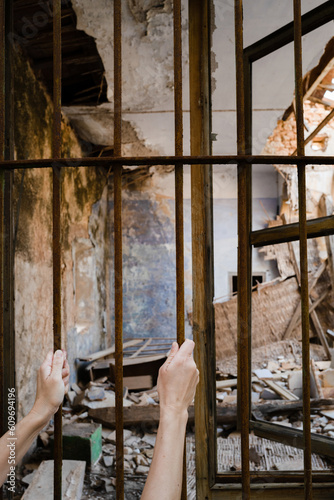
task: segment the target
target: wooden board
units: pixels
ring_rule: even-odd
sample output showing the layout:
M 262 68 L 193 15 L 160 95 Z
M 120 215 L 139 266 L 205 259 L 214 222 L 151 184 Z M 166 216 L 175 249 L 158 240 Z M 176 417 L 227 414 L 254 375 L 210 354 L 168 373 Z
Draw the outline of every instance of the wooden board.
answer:
M 27 500 L 53 500 L 54 470 L 54 460 L 48 460 L 42 462 L 34 476 L 30 485 L 21 498 Z M 63 498 L 70 500 L 80 500 L 81 498 L 84 482 L 86 462 L 82 461 L 68 460 L 63 460 L 62 483 Z
M 91 354 L 87 356 L 81 356 L 79 359 L 82 361 L 94 361 L 111 355 L 115 353 L 115 345 L 113 345 L 113 346 L 107 349 Z M 133 339 L 129 341 L 123 343 L 123 349 L 127 347 L 133 346 L 137 345 L 142 342 L 142 339 Z
M 159 405 L 152 405 L 142 406 L 132 405 L 134 406 L 124 408 L 124 427 L 141 424 L 154 425 L 159 423 L 160 410 Z M 301 400 L 292 402 L 284 401 L 277 401 L 269 403 L 254 404 L 251 408 L 259 410 L 263 415 L 271 415 L 283 413 L 289 413 L 302 410 L 303 404 Z M 102 423 L 106 427 L 115 428 L 115 408 L 110 407 L 99 409 L 89 409 L 89 417 L 93 418 L 96 422 Z M 236 424 L 237 409 L 236 405 L 230 406 L 224 406 L 221 404 L 217 404 L 217 424 Z M 334 400 L 330 399 L 321 399 L 319 400 L 311 400 L 311 408 L 333 408 L 334 404 Z M 188 412 L 189 416 L 188 423 L 193 425 L 194 421 L 194 407 L 190 406 Z

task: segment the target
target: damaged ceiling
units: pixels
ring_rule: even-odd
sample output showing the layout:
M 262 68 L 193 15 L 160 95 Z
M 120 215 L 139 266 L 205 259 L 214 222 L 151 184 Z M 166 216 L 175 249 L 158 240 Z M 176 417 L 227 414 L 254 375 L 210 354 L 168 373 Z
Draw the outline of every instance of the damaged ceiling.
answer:
M 174 154 L 174 104 L 172 0 L 126 0 L 123 4 L 123 26 L 122 41 L 123 63 L 123 102 L 124 154 Z M 62 0 L 63 79 L 63 110 L 72 122 L 81 139 L 97 145 L 113 147 L 113 3 L 108 0 Z M 236 147 L 235 114 L 235 95 L 233 13 L 232 2 L 215 2 L 215 30 L 213 34 L 212 62 L 213 74 L 213 132 L 218 135 L 214 145 L 214 154 L 234 154 Z M 293 93 L 293 71 L 289 63 L 292 52 L 288 46 L 289 55 L 282 50 L 256 63 L 254 70 L 254 153 L 261 152 L 267 138 L 275 126 L 278 117 L 282 116 Z M 52 21 L 51 2 L 47 0 L 15 0 L 15 34 L 13 38 L 27 51 L 36 72 L 44 81 L 50 93 L 52 92 Z M 277 15 L 277 2 L 264 0 L 255 3 L 245 0 L 245 46 L 250 44 L 290 21 L 289 0 L 282 1 Z M 327 42 L 332 34 L 332 22 L 303 38 L 303 55 L 304 71 L 309 70 L 317 64 Z M 184 153 L 189 153 L 188 32 L 188 2 L 184 0 L 182 24 L 183 36 L 183 57 Z M 321 0 L 303 0 L 303 8 L 305 12 L 321 4 Z M 134 145 L 133 137 L 139 147 L 139 152 Z
M 104 74 L 105 70 L 94 39 L 83 31 L 78 30 L 76 26 L 77 21 L 75 12 L 69 0 L 62 0 L 62 101 L 64 105 L 81 104 L 95 106 L 107 101 L 107 86 Z M 14 21 L 15 33 L 11 38 L 24 49 L 28 55 L 36 75 L 44 82 L 51 96 L 53 88 L 53 55 L 52 51 L 53 35 L 53 27 L 52 4 L 49 0 L 14 0 Z

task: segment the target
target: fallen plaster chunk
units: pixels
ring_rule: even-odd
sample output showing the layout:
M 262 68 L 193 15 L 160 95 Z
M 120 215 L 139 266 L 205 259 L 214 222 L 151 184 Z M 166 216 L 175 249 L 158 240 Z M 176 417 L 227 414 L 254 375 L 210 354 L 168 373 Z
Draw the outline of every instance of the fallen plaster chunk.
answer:
M 54 460 L 48 460 L 42 462 L 36 472 L 30 485 L 21 498 L 27 500 L 53 500 L 54 496 L 53 492 L 54 482 Z M 63 460 L 62 481 L 63 500 L 80 500 L 81 498 L 83 488 L 86 462 L 82 461 L 67 460 Z
M 267 369 L 256 369 L 258 370 L 254 370 L 254 374 L 260 379 L 264 379 L 273 378 L 273 375 L 271 371 Z
M 323 387 L 334 387 L 334 369 L 331 368 L 326 370 L 321 373 L 320 378 L 321 378 Z
M 275 466 L 274 466 L 276 470 L 283 471 L 303 470 L 304 468 L 304 463 L 303 459 L 296 459 L 294 460 L 287 460 L 283 461 L 280 463 L 276 463 Z
M 327 369 L 330 368 L 331 362 L 332 361 L 315 361 L 315 364 L 318 369 L 322 371 Z
M 334 410 L 323 410 L 319 412 L 322 414 L 322 415 L 331 419 L 334 419 Z

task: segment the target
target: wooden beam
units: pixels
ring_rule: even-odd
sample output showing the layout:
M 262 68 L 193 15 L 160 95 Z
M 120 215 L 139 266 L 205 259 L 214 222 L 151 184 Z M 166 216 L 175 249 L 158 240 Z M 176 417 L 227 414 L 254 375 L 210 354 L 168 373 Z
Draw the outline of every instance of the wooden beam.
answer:
M 255 247 L 270 245 L 292 241 L 297 241 L 299 238 L 299 223 L 294 223 L 283 226 L 278 226 L 251 232 L 251 244 Z M 334 216 L 330 216 L 328 217 L 322 217 L 315 219 L 307 220 L 306 224 L 307 226 L 307 239 L 334 234 Z
M 314 68 L 305 76 L 303 84 L 305 88 L 307 84 L 307 87 L 304 91 L 304 100 L 308 99 L 312 94 L 320 83 L 330 70 L 334 68 L 334 59 L 333 55 L 334 49 L 334 37 L 328 43 L 326 47 L 323 55 L 320 60 L 318 65 Z
M 216 361 L 213 296 L 214 298 L 213 246 L 212 164 L 205 164 L 201 166 L 196 164 L 191 167 L 191 201 L 193 292 L 193 335 L 195 343 L 195 358 L 200 374 L 200 378 L 196 393 L 195 405 L 196 475 L 197 498 L 211 500 L 210 486 L 215 480 L 217 458 L 216 425 L 216 402 L 215 379 Z M 212 155 L 211 138 L 211 29 L 211 8 L 212 0 L 188 0 L 189 16 L 189 69 L 190 91 L 190 139 L 192 155 Z
M 269 379 L 264 379 L 264 381 L 268 386 L 270 388 L 284 399 L 287 400 L 292 401 L 299 400 L 298 396 L 297 396 L 287 389 L 281 386 L 275 382 Z
M 153 405 L 141 406 L 133 405 L 129 407 L 124 407 L 124 427 L 128 427 L 134 425 L 158 425 L 160 410 L 159 405 Z M 302 401 L 300 400 L 291 402 L 278 400 L 270 403 L 253 404 L 252 410 L 261 412 L 262 415 L 274 415 L 283 413 L 286 414 L 297 412 L 302 409 Z M 91 409 L 88 410 L 89 416 L 97 422 L 101 423 L 107 427 L 115 428 L 115 407 L 107 407 L 109 408 Z M 236 425 L 237 421 L 237 409 L 236 405 L 229 406 L 222 404 L 217 404 L 216 408 L 217 424 Z M 311 408 L 315 410 L 323 408 L 328 408 L 332 409 L 334 405 L 334 400 L 330 399 L 315 399 L 311 401 Z M 190 406 L 188 424 L 193 425 L 195 421 L 195 410 L 194 406 Z
M 251 428 L 257 436 L 261 437 L 282 443 L 286 445 L 302 449 L 304 448 L 303 435 L 303 431 L 295 428 L 291 428 L 281 425 L 268 422 L 255 421 L 251 421 L 250 426 Z M 312 453 L 316 453 L 327 457 L 334 458 L 334 440 L 331 438 L 317 434 L 311 433 L 311 447 Z
M 115 353 L 115 345 L 113 345 L 113 346 L 104 350 L 100 351 L 97 352 L 87 356 L 81 356 L 79 359 L 82 361 L 94 361 L 105 357 L 111 355 Z M 142 342 L 143 339 L 134 339 L 123 343 L 123 349 L 127 347 L 133 346 L 137 345 Z
M 271 484 L 267 482 L 260 484 L 259 483 L 251 485 L 251 496 L 252 500 L 275 500 L 284 498 L 284 500 L 305 500 L 304 484 L 296 481 L 292 484 L 290 483 L 284 484 Z M 239 485 L 235 484 L 230 485 L 217 483 L 213 488 L 212 495 L 212 500 L 241 500 L 241 489 Z M 334 483 L 327 483 L 325 482 L 320 484 L 318 483 L 313 484 L 313 500 L 332 500 L 334 497 Z

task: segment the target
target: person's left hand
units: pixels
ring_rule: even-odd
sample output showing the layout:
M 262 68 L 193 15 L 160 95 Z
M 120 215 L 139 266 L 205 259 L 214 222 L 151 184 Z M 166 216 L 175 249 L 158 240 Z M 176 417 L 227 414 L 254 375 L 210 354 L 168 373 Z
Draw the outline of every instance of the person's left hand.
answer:
M 64 396 L 68 391 L 69 387 L 69 375 L 70 371 L 68 362 L 66 358 L 66 351 L 65 353 L 60 350 L 57 350 L 54 355 L 52 351 L 49 351 L 44 361 L 40 367 L 37 376 L 37 387 L 36 398 L 31 413 L 39 416 L 46 425 L 49 420 L 57 411 L 63 400 Z

